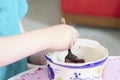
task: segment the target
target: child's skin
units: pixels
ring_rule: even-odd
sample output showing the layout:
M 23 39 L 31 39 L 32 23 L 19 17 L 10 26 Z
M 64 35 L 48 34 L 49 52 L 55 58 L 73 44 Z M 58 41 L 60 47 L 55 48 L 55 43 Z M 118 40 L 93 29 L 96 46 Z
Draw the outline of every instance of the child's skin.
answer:
M 25 32 L 21 34 L 15 36 L 5 37 L 0 37 L 0 66 L 4 66 L 12 63 L 23 58 L 27 57 L 36 53 L 43 50 L 55 50 L 59 51 L 60 50 L 64 50 L 68 49 L 76 42 L 77 38 L 79 35 L 77 31 L 71 26 L 63 24 L 59 24 L 59 25 L 52 26 L 47 28 L 35 30 L 27 32 Z

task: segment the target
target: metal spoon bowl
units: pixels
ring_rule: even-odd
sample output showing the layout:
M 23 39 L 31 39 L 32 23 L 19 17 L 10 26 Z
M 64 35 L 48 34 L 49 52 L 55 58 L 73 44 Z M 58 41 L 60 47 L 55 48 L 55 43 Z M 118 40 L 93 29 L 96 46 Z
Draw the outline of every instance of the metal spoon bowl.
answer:
M 71 52 L 71 49 L 68 49 L 68 53 L 65 58 L 65 62 L 70 63 L 84 63 L 86 61 L 83 59 L 78 59 L 78 57 Z

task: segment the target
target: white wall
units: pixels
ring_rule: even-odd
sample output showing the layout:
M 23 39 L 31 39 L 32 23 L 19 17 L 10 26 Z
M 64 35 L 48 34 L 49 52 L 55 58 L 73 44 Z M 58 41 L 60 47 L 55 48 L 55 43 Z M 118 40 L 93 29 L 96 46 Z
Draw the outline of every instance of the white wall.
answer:
M 34 29 L 40 28 L 47 27 L 51 25 L 54 25 L 60 23 L 60 18 L 61 16 L 60 11 L 60 7 L 59 9 L 60 5 L 59 0 L 32 0 L 28 1 L 29 6 L 29 10 L 27 15 L 26 15 L 22 21 L 24 26 L 25 26 L 26 31 L 28 31 Z

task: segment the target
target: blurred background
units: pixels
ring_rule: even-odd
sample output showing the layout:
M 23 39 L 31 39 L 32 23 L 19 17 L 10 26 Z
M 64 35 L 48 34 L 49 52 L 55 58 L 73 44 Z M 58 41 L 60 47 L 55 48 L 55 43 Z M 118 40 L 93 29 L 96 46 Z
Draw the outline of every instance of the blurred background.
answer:
M 117 16 L 113 17 L 114 15 L 112 14 L 112 18 L 111 15 L 108 14 L 109 16 L 107 16 L 107 18 L 105 17 L 107 14 L 100 13 L 102 14 L 102 18 L 100 14 L 98 14 L 96 12 L 94 12 L 95 10 L 99 12 L 99 10 L 103 10 L 104 8 L 103 8 L 104 6 L 102 7 L 102 6 L 100 6 L 102 9 L 96 9 L 95 7 L 94 11 L 89 9 L 88 9 L 89 7 L 87 8 L 87 7 L 84 7 L 84 5 L 86 5 L 85 3 L 85 0 L 81 0 L 83 4 L 84 3 L 84 5 L 82 4 L 83 7 L 80 7 L 78 6 L 79 4 L 76 4 L 75 2 L 73 6 L 73 1 L 77 1 L 77 3 L 78 3 L 78 1 L 80 1 L 80 0 L 70 0 L 70 2 L 68 2 L 69 0 L 64 0 L 64 1 L 62 0 L 63 2 L 62 2 L 62 6 L 61 6 L 61 0 L 28 0 L 28 4 L 29 4 L 29 10 L 28 10 L 28 14 L 24 17 L 24 19 L 22 20 L 23 24 L 26 31 L 30 31 L 30 30 L 38 29 L 38 28 L 45 28 L 45 27 L 48 27 L 53 25 L 55 25 L 60 23 L 60 19 L 62 16 L 64 16 L 68 22 L 69 24 L 73 25 L 79 32 L 81 38 L 88 38 L 88 39 L 93 39 L 96 40 L 101 43 L 104 46 L 109 50 L 110 55 L 114 55 L 114 56 L 120 56 L 120 25 L 119 25 L 120 23 L 119 23 L 119 16 L 118 16 L 118 13 L 116 14 Z M 82 11 L 72 11 L 72 10 L 78 10 L 76 9 L 78 7 L 78 9 L 81 8 Z M 74 19 L 74 17 L 76 17 L 76 13 L 78 13 L 77 16 L 80 14 L 80 16 L 79 17 L 77 17 L 77 20 L 76 20 L 76 18 Z M 88 0 L 89 3 L 89 5 L 93 5 L 93 3 L 92 3 Z M 86 14 L 86 13 L 89 13 L 90 14 L 90 18 L 89 15 Z M 109 11 L 106 6 L 106 8 L 109 13 Z M 75 4 L 77 5 L 77 7 L 75 7 Z M 70 10 L 70 15 L 68 14 Z M 97 18 L 96 17 L 94 17 L 94 15 L 97 16 Z M 113 23 L 114 21 L 115 25 L 114 24 L 110 24 Z M 94 8 L 94 6 L 91 7 L 91 8 Z M 114 0 L 114 1 L 118 1 L 118 0 Z M 88 10 L 88 11 L 84 11 L 84 10 Z M 82 14 L 83 16 L 81 17 L 81 14 Z M 114 9 L 113 7 L 111 10 Z M 106 10 L 102 11 L 105 12 Z M 93 11 L 93 12 L 90 12 L 90 11 Z M 106 23 L 109 23 L 109 24 L 106 24 Z M 107 2 L 108 0 L 106 0 Z M 99 4 L 100 2 L 98 2 Z M 70 7 L 72 5 L 72 7 Z M 83 8 L 84 10 L 82 10 Z M 80 12 L 82 13 L 80 14 Z M 73 14 L 75 14 L 75 16 Z M 86 15 L 88 16 L 86 17 Z M 80 19 L 79 17 L 81 17 Z M 103 18 L 104 16 L 105 18 Z M 80 23 L 79 21 L 81 21 Z M 103 23 L 103 25 L 101 25 Z M 110 2 L 113 3 L 113 2 Z M 87 5 L 88 5 L 88 2 Z M 68 6 L 65 6 L 68 5 Z M 114 6 L 112 5 L 114 7 L 115 5 Z M 76 21 L 79 20 L 79 21 Z M 120 3 L 120 1 L 119 2 Z M 71 2 L 71 4 L 70 3 Z M 106 2 L 108 4 L 108 3 Z M 92 15 L 92 17 L 91 16 Z M 72 18 L 71 17 L 72 16 Z

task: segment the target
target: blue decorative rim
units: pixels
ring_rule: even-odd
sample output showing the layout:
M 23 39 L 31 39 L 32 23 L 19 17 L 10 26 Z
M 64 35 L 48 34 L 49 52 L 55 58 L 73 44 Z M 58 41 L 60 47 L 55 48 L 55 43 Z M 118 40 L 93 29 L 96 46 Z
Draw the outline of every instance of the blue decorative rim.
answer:
M 74 66 L 71 65 L 66 65 L 53 62 L 50 58 L 45 55 L 46 59 L 50 62 L 56 65 L 69 68 L 77 68 L 75 69 L 80 68 L 90 68 L 95 67 L 101 65 L 106 61 L 108 57 L 106 57 L 102 60 L 97 62 L 85 64 L 86 65 L 76 66 L 72 65 Z

